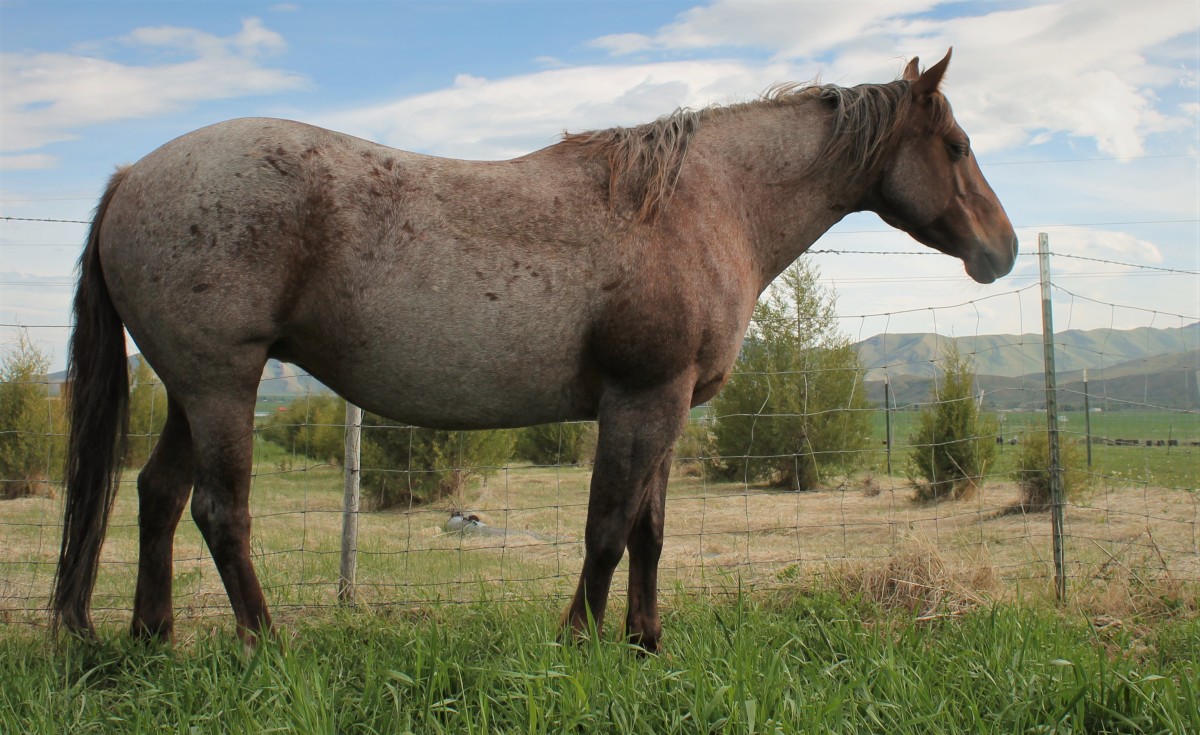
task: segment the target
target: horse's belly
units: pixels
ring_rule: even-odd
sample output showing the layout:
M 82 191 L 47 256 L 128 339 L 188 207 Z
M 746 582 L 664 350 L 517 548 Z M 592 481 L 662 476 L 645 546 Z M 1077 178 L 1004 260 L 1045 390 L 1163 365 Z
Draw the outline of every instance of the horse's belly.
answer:
M 415 317 L 410 311 L 404 315 L 395 314 L 372 323 L 388 324 L 390 328 L 377 330 L 343 321 L 341 331 L 330 343 L 308 342 L 291 358 L 346 398 L 372 412 L 400 421 L 428 427 L 468 429 L 509 427 L 593 417 L 596 402 L 584 383 L 581 328 L 566 322 L 545 317 L 531 323 L 525 310 L 503 319 L 485 312 L 464 314 L 442 310 L 443 319 Z

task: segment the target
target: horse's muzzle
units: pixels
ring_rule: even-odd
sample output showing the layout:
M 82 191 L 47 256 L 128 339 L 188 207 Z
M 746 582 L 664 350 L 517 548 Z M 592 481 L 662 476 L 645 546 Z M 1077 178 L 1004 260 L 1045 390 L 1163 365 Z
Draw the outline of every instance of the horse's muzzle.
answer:
M 1008 239 L 1006 246 L 997 247 L 993 246 L 982 246 L 974 250 L 971 256 L 963 259 L 967 274 L 975 281 L 982 284 L 989 284 L 1010 273 L 1014 265 L 1018 249 L 1018 240 L 1014 232 Z

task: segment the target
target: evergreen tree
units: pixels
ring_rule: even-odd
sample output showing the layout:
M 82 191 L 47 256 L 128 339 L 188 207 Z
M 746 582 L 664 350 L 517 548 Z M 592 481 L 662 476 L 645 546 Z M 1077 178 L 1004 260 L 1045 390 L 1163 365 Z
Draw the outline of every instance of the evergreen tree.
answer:
M 17 343 L 0 357 L 0 498 L 11 498 L 39 494 L 53 495 L 54 487 L 52 480 L 64 462 L 66 422 L 60 397 L 50 396 L 47 378 L 49 359 L 29 338 L 25 329 L 18 331 Z
M 941 367 L 941 379 L 935 383 L 935 401 L 921 409 L 915 433 L 909 438 L 912 448 L 909 458 L 908 474 L 917 487 L 916 500 L 931 501 L 949 498 L 958 499 L 971 497 L 982 484 L 984 476 L 996 456 L 997 423 L 993 417 L 981 414 L 974 393 L 975 371 L 969 359 L 960 353 L 952 341 Z
M 849 472 L 860 464 L 870 436 L 862 365 L 848 338 L 837 331 L 834 292 L 818 284 L 819 269 L 799 260 L 782 273 L 755 307 L 754 318 L 729 384 L 712 402 L 720 474 L 730 479 L 749 481 L 765 480 L 774 485 L 803 491 L 817 487 L 824 472 Z

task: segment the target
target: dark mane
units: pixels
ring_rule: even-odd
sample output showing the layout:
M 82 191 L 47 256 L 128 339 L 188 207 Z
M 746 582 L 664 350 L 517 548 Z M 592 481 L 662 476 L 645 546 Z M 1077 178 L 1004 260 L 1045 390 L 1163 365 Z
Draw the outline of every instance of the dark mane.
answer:
M 623 127 L 564 134 L 563 144 L 580 147 L 591 157 L 603 157 L 609 168 L 609 197 L 614 207 L 622 192 L 634 202 L 637 222 L 652 219 L 673 191 L 693 136 L 704 122 L 726 116 L 815 102 L 827 105 L 833 112 L 830 135 L 821 151 L 806 169 L 829 168 L 848 178 L 876 169 L 901 136 L 911 101 L 907 81 L 899 80 L 888 83 L 842 87 L 835 85 L 784 83 L 769 88 L 759 100 L 724 106 L 714 106 L 698 110 L 681 109 L 652 122 L 628 128 Z M 953 118 L 944 96 L 935 94 L 930 122 L 934 129 L 944 129 Z

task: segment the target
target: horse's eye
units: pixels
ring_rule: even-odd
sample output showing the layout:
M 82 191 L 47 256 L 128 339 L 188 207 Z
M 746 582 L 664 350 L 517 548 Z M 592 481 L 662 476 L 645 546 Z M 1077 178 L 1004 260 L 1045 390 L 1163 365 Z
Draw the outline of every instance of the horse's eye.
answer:
M 947 144 L 951 159 L 956 162 L 960 161 L 966 158 L 969 152 L 969 143 L 965 142 L 953 142 Z

